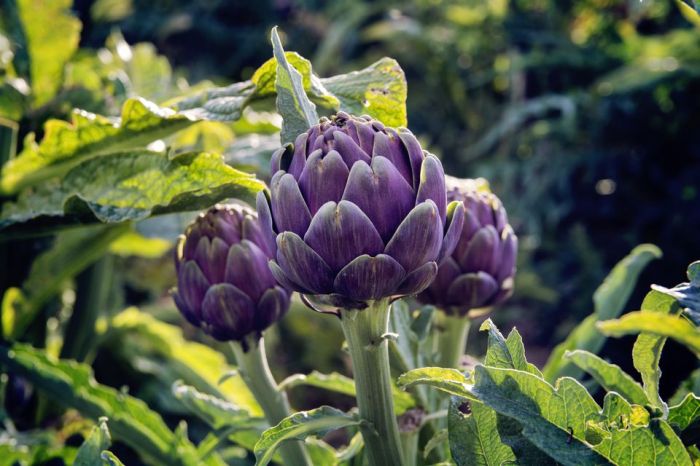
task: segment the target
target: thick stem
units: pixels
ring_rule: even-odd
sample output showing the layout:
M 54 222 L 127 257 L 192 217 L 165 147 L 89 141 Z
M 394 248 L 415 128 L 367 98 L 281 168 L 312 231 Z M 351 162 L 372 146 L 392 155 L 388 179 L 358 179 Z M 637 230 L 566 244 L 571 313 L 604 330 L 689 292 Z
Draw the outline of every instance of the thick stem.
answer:
M 372 302 L 366 310 L 342 310 L 340 314 L 342 326 L 352 360 L 357 400 L 360 417 L 367 422 L 361 428 L 365 444 L 367 457 L 371 466 L 400 466 L 404 464 L 397 422 L 394 413 L 387 340 L 389 312 L 388 299 Z
M 248 338 L 244 345 L 237 341 L 230 342 L 238 364 L 239 372 L 248 387 L 262 408 L 268 423 L 273 427 L 292 414 L 285 392 L 280 391 L 270 371 L 265 353 L 264 342 L 262 338 Z M 312 466 L 302 441 L 290 440 L 280 445 L 279 449 L 285 465 L 296 466 Z
M 459 368 L 460 361 L 465 351 L 471 320 L 466 316 L 451 316 L 441 312 L 439 314 L 438 327 L 440 332 L 438 342 L 438 366 L 445 368 Z

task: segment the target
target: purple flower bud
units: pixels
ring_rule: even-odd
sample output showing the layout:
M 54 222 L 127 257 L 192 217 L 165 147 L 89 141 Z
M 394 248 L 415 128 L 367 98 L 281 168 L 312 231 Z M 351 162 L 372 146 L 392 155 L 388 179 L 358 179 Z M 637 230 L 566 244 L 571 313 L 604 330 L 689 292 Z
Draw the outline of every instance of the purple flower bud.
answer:
M 438 306 L 450 313 L 465 314 L 472 309 L 487 308 L 503 302 L 512 294 L 517 250 L 517 238 L 508 222 L 506 213 L 500 201 L 493 193 L 467 189 L 462 190 L 455 188 L 447 192 L 447 199 L 461 201 L 465 208 L 465 221 L 460 239 L 453 253 L 440 265 L 436 279 L 427 289 L 418 296 L 421 302 Z
M 176 252 L 176 263 L 178 287 L 173 293 L 175 303 L 187 320 L 219 340 L 241 340 L 247 335 L 261 332 L 284 315 L 288 309 L 290 292 L 279 285 L 268 267 L 268 262 L 275 252 L 275 244 L 262 230 L 261 225 L 251 209 L 235 205 L 217 205 L 198 217 L 180 238 Z
M 336 306 L 362 308 L 370 300 L 414 294 L 424 290 L 437 274 L 438 263 L 455 248 L 464 220 L 464 209 L 459 201 L 447 206 L 443 168 L 436 157 L 423 151 L 416 138 L 408 130 L 388 128 L 369 117 L 356 117 L 340 112 L 298 136 L 295 142 L 280 149 L 272 156 L 271 194 L 259 193 L 257 201 L 258 213 L 265 232 L 277 243 L 277 253 L 270 266 L 278 281 L 295 290 Z

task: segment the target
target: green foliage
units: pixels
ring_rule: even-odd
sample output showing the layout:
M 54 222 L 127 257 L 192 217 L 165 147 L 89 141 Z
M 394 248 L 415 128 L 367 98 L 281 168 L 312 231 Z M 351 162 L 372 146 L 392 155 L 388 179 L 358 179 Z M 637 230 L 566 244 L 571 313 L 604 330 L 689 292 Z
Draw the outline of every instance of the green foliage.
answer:
M 186 406 L 188 410 L 204 421 L 213 428 L 218 430 L 224 427 L 234 426 L 238 430 L 242 430 L 258 428 L 264 425 L 263 418 L 251 418 L 250 413 L 246 410 L 226 400 L 200 392 L 195 388 L 178 381 L 173 386 L 173 393 L 175 397 Z
M 102 452 L 111 446 L 111 439 L 107 423 L 107 418 L 100 418 L 98 426 L 95 426 L 92 431 L 78 451 L 74 463 L 75 466 L 94 466 L 102 464 L 110 464 L 103 461 Z
M 466 398 L 476 398 L 472 395 L 471 388 L 472 380 L 457 370 L 448 368 L 425 367 L 412 370 L 400 376 L 397 382 L 400 388 L 409 388 L 416 385 L 427 385 L 449 394 Z
M 644 406 L 649 402 L 643 389 L 634 379 L 622 370 L 619 366 L 607 362 L 593 354 L 583 350 L 578 350 L 571 352 L 567 352 L 564 357 L 571 361 L 582 370 L 592 376 L 606 391 L 618 393 L 630 403 Z
M 10 347 L 0 347 L 0 361 L 6 368 L 24 376 L 55 401 L 78 410 L 85 415 L 97 419 L 104 416 L 110 419 L 111 430 L 115 437 L 130 445 L 154 464 L 160 464 L 164 461 L 169 464 L 186 466 L 200 464 L 194 447 L 187 438 L 170 430 L 163 421 L 160 415 L 150 410 L 143 401 L 109 387 L 97 384 L 88 366 L 71 361 L 58 361 L 51 358 L 44 352 L 23 344 L 15 344 Z M 219 465 L 220 463 L 215 456 L 210 456 L 203 464 Z
M 311 435 L 323 435 L 329 431 L 346 427 L 359 425 L 360 421 L 355 417 L 347 414 L 337 409 L 327 406 L 323 406 L 312 410 L 294 414 L 280 422 L 277 426 L 272 427 L 264 432 L 255 446 L 256 466 L 264 466 L 269 463 L 275 450 L 281 442 L 291 440 L 302 440 Z
M 596 329 L 596 322 L 619 316 L 634 289 L 637 279 L 646 266 L 651 260 L 661 257 L 661 252 L 656 246 L 649 244 L 644 244 L 636 247 L 614 267 L 604 281 L 596 291 L 593 298 L 595 311 L 576 327 L 571 332 L 565 340 L 554 348 L 543 370 L 544 377 L 551 382 L 564 375 L 576 377 L 581 375 L 581 371 L 564 358 L 565 352 L 580 349 L 596 354 L 602 348 L 606 338 Z
M 296 136 L 304 132 L 319 121 L 315 106 L 308 98 L 304 90 L 301 74 L 291 65 L 287 61 L 276 28 L 273 28 L 271 38 L 274 54 L 277 64 L 275 87 L 277 95 L 276 103 L 278 112 L 283 116 L 283 124 L 281 132 L 281 140 L 282 144 L 294 142 Z
M 680 316 L 655 313 L 635 312 L 627 314 L 621 318 L 613 321 L 602 322 L 598 324 L 601 331 L 609 335 L 618 336 L 641 333 L 666 338 L 672 338 L 684 345 L 697 355 L 700 355 L 700 333 L 696 327 L 686 319 Z

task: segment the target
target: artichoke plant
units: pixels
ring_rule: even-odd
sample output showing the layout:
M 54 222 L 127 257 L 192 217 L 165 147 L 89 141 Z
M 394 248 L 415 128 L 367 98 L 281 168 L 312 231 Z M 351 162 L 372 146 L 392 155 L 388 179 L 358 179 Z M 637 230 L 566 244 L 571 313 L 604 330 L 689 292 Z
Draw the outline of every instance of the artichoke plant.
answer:
M 436 279 L 418 298 L 424 303 L 436 305 L 449 314 L 465 315 L 470 311 L 487 309 L 504 301 L 512 294 L 517 250 L 517 238 L 508 222 L 507 214 L 500 200 L 493 193 L 470 186 L 466 189 L 454 188 L 450 189 L 447 194 L 448 200 L 462 202 L 465 208 L 465 222 L 458 244 L 451 256 L 445 259 L 440 265 Z
M 178 286 L 173 295 L 177 306 L 187 320 L 219 340 L 242 340 L 249 334 L 257 335 L 285 314 L 289 306 L 290 292 L 277 283 L 268 266 L 268 261 L 274 255 L 275 245 L 268 236 L 263 234 L 259 223 L 252 209 L 238 205 L 217 205 L 197 217 L 180 238 L 176 251 L 176 265 Z
M 392 129 L 369 117 L 355 117 L 341 112 L 329 119 L 325 119 L 297 137 L 295 143 L 282 148 L 272 156 L 271 194 L 259 193 L 257 200 L 258 213 L 265 232 L 277 242 L 277 252 L 270 269 L 280 283 L 303 294 L 316 296 L 319 301 L 344 308 L 362 308 L 369 301 L 418 293 L 427 287 L 436 276 L 439 262 L 451 253 L 457 243 L 463 222 L 463 206 L 458 201 L 447 206 L 443 168 L 436 157 L 423 151 L 415 136 L 406 129 Z

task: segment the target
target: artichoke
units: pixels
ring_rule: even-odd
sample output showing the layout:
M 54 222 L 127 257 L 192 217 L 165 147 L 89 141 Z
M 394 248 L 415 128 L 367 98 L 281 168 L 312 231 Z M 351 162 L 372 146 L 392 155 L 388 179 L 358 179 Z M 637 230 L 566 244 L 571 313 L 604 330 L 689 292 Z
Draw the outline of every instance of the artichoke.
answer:
M 271 191 L 258 193 L 257 204 L 258 214 L 264 231 L 277 245 L 276 255 L 270 266 L 276 280 L 289 288 L 314 297 L 316 302 L 346 308 L 365 308 L 369 301 L 418 293 L 427 287 L 436 276 L 439 261 L 450 254 L 456 245 L 464 219 L 463 205 L 458 202 L 447 205 L 443 167 L 436 157 L 423 151 L 416 138 L 406 129 L 392 129 L 369 117 L 355 117 L 341 112 L 329 119 L 325 118 L 272 156 Z
M 465 315 L 471 310 L 479 310 L 492 307 L 504 301 L 512 294 L 517 250 L 517 238 L 508 222 L 506 211 L 498 198 L 490 192 L 476 189 L 476 184 L 472 183 L 462 187 L 450 189 L 447 194 L 447 200 L 462 202 L 465 208 L 465 220 L 461 236 L 453 254 L 442 262 L 435 281 L 417 297 L 423 303 L 435 305 L 443 309 L 449 314 Z
M 248 335 L 257 335 L 285 314 L 289 306 L 290 291 L 279 285 L 271 273 L 267 263 L 274 254 L 275 244 L 264 234 L 253 211 L 245 206 L 233 205 L 217 205 L 197 217 L 180 238 L 176 252 L 176 265 L 178 286 L 173 295 L 176 305 L 187 320 L 217 339 L 222 341 L 235 340 L 242 341 Z

